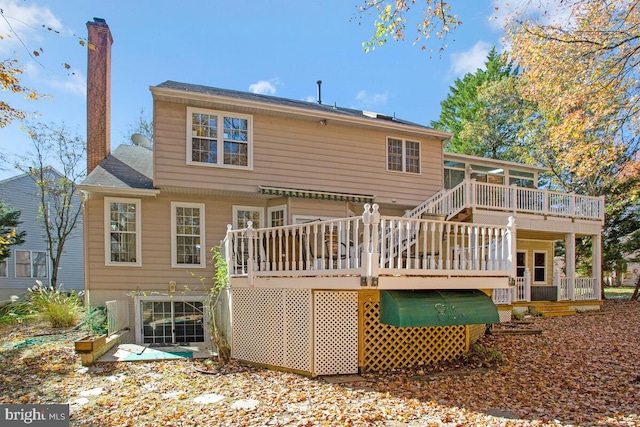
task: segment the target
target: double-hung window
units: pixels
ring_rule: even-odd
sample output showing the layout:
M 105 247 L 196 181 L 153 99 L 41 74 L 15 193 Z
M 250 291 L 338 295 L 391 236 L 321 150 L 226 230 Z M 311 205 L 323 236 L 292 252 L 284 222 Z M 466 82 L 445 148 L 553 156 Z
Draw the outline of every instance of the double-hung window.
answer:
M 172 244 L 172 267 L 188 267 L 203 268 L 206 266 L 205 257 L 205 204 L 195 203 L 171 202 Z
M 546 252 L 539 252 L 535 251 L 533 255 L 534 257 L 534 261 L 533 282 L 538 283 L 546 283 Z
M 193 108 L 187 108 L 187 163 L 212 166 L 250 169 L 252 165 L 252 117 L 240 114 Z
M 0 261 L 0 277 L 7 277 L 8 275 L 8 264 L 6 260 L 2 261 Z
M 136 266 L 141 266 L 141 203 L 139 199 L 119 198 L 105 197 L 105 265 Z
M 387 140 L 387 171 L 394 171 L 419 174 L 421 161 L 420 142 L 388 137 Z
M 48 277 L 47 259 L 47 255 L 46 251 L 15 250 L 15 273 L 16 277 L 33 278 L 44 278 Z

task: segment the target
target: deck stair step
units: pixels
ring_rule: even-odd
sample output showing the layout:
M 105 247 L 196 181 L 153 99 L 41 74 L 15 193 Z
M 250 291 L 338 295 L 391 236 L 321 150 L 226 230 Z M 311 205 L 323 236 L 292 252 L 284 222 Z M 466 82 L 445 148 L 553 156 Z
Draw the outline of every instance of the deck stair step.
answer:
M 571 308 L 571 303 L 553 302 L 537 302 L 529 304 L 529 311 L 534 312 L 540 313 L 544 317 L 552 317 L 573 315 L 577 313 L 575 309 Z

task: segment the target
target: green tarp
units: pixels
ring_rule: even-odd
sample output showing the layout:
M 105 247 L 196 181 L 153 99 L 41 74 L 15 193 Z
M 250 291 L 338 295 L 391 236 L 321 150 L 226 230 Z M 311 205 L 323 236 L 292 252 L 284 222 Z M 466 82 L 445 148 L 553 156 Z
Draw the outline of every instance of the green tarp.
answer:
M 380 294 L 380 317 L 381 323 L 400 327 L 420 327 L 499 323 L 499 316 L 496 308 L 491 298 L 481 291 L 477 290 L 418 290 L 386 291 L 382 290 Z

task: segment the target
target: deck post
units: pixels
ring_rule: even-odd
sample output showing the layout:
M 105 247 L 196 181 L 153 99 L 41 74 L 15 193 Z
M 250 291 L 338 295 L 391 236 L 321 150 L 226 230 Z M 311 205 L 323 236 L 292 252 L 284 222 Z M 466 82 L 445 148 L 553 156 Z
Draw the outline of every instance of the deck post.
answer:
M 595 282 L 594 287 L 594 296 L 599 300 L 601 296 L 600 287 L 600 282 L 602 275 L 601 270 L 602 272 L 602 238 L 601 234 L 593 235 L 592 242 L 592 276 Z
M 362 263 L 361 273 L 363 280 L 360 282 L 369 286 L 377 286 L 379 254 L 378 249 L 378 238 L 380 219 L 379 206 L 376 204 L 365 204 L 362 217 L 363 223 L 363 254 L 361 255 Z
M 517 275 L 517 265 L 516 258 L 517 260 L 516 247 L 516 220 L 514 216 L 509 216 L 508 221 L 506 235 L 507 264 L 507 268 L 510 272 L 510 276 L 514 279 Z
M 253 227 L 253 221 L 247 221 L 247 232 L 246 230 L 247 237 L 248 253 L 246 262 L 247 264 L 247 279 L 249 284 L 253 287 L 254 281 L 254 244 L 256 233 L 257 235 L 256 231 Z
M 574 300 L 575 296 L 574 290 L 575 286 L 575 262 L 576 240 L 575 233 L 567 233 L 565 236 L 565 260 L 566 278 L 568 282 L 567 288 L 568 287 L 566 296 L 568 300 Z
M 231 267 L 231 238 L 232 240 L 231 232 L 233 227 L 230 223 L 227 226 L 227 231 L 225 239 L 220 243 L 222 244 L 223 242 L 224 246 L 224 255 L 228 268 L 228 273 L 230 274 L 232 270 Z

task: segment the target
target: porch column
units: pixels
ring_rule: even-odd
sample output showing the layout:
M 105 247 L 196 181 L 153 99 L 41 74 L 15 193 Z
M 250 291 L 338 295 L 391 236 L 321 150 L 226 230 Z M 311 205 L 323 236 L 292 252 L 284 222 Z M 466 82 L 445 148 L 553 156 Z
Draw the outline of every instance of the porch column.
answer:
M 595 283 L 594 288 L 594 292 L 596 299 L 600 299 L 601 293 L 602 264 L 602 238 L 601 234 L 597 234 L 592 237 L 592 275 L 594 279 Z
M 565 260 L 566 278 L 568 283 L 567 296 L 566 294 L 567 299 L 572 300 L 574 299 L 575 273 L 575 264 L 576 244 L 576 240 L 575 233 L 569 233 L 565 235 Z

